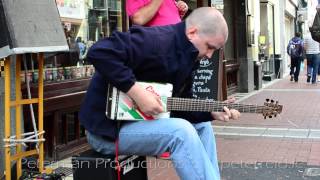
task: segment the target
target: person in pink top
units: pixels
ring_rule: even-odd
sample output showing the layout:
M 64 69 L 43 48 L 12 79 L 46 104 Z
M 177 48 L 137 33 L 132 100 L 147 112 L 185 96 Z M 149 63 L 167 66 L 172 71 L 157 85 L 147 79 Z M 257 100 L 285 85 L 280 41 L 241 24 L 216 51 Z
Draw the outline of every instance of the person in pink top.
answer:
M 182 17 L 184 16 L 188 9 L 188 7 L 186 3 L 182 1 L 168 0 L 126 0 L 126 11 L 132 22 L 134 24 L 145 26 L 158 26 L 174 24 L 180 22 Z

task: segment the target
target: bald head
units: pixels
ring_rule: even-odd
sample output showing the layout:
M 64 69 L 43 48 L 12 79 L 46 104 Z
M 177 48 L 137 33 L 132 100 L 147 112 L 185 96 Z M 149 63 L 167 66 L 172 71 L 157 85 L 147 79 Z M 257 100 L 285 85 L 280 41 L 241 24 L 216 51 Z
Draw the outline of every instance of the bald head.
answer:
M 202 7 L 194 10 L 186 19 L 186 29 L 188 29 L 192 27 L 197 27 L 199 34 L 207 36 L 218 36 L 216 35 L 222 36 L 226 43 L 228 36 L 228 29 L 227 24 L 224 17 L 223 16 L 218 10 L 212 7 Z

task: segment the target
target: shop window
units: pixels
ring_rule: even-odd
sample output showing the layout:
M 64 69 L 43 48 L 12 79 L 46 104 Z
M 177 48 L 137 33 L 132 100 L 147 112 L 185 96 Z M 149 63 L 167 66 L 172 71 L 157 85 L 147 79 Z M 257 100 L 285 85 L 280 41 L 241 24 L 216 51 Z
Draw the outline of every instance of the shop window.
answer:
M 93 8 L 98 9 L 104 9 L 106 6 L 106 0 L 93 0 Z
M 88 10 L 88 20 L 89 28 L 88 37 L 90 41 L 96 41 L 102 38 L 110 36 L 111 33 L 116 30 L 118 31 L 122 31 L 123 30 L 122 21 L 123 18 L 122 1 L 118 0 L 110 0 L 106 1 L 102 0 L 94 0 L 93 3 L 92 8 Z
M 78 112 L 70 112 L 66 113 L 63 113 L 59 119 L 58 121 L 58 125 L 57 136 L 58 134 L 57 141 L 57 145 L 62 145 L 67 144 L 74 141 L 79 139 L 83 137 L 85 137 L 85 131 L 83 127 L 82 126 L 80 127 L 78 118 L 77 113 Z

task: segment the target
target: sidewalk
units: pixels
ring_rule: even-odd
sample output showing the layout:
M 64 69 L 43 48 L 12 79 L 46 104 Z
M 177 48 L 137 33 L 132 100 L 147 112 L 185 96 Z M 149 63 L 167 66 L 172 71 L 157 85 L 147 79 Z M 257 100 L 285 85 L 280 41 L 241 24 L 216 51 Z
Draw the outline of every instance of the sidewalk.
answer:
M 282 113 L 276 117 L 271 119 L 264 119 L 261 114 L 247 114 L 243 113 L 239 120 L 227 122 L 228 123 L 214 121 L 213 126 L 216 136 L 218 155 L 221 171 L 222 179 L 227 180 L 242 180 L 297 179 L 320 179 L 320 109 L 318 105 L 320 102 L 320 84 L 315 85 L 307 84 L 305 77 L 301 76 L 298 83 L 290 82 L 288 77 L 273 82 L 261 90 L 250 93 L 238 99 L 239 103 L 263 105 L 266 99 L 272 99 L 279 102 L 283 107 Z M 179 180 L 170 161 L 151 158 L 147 160 L 154 166 L 148 166 L 148 174 L 149 180 Z
M 305 76 L 300 76 L 298 83 L 290 82 L 288 77 L 277 81 L 273 84 L 242 100 L 241 103 L 252 104 L 262 104 L 268 98 L 279 102 L 283 107 L 282 113 L 275 118 L 269 119 L 263 119 L 262 115 L 250 114 L 243 114 L 239 121 L 233 121 L 226 123 L 218 122 L 214 122 L 217 137 L 218 157 L 221 163 L 232 164 L 256 164 L 263 162 L 273 165 L 273 167 L 268 169 L 269 173 L 269 177 L 264 175 L 251 172 L 251 176 L 237 176 L 246 179 L 252 179 L 255 175 L 259 179 L 320 179 L 320 109 L 318 105 L 320 101 L 320 84 L 315 85 L 307 84 Z M 230 167 L 227 171 L 221 170 L 223 179 L 232 179 L 232 169 Z M 233 171 L 239 173 L 241 169 L 235 168 Z M 281 168 L 279 164 L 286 164 L 287 166 Z M 248 172 L 247 168 L 243 168 L 243 171 Z M 296 170 L 292 175 L 292 170 Z M 276 174 L 278 176 L 271 176 Z
M 213 122 L 217 143 L 218 155 L 221 171 L 222 179 L 227 180 L 242 180 L 298 179 L 320 179 L 320 109 L 318 104 L 320 103 L 320 84 L 314 85 L 306 83 L 306 79 L 302 74 L 298 83 L 290 82 L 288 76 L 283 79 L 276 80 L 261 90 L 248 94 L 240 99 L 239 103 L 264 105 L 263 104 L 267 98 L 272 99 L 279 102 L 283 107 L 282 113 L 276 117 L 271 119 L 264 119 L 262 115 L 258 114 L 245 114 L 244 112 L 238 121 L 222 122 Z M 156 180 L 168 179 L 173 180 L 180 179 L 174 174 L 172 169 L 153 169 L 149 168 L 149 179 Z

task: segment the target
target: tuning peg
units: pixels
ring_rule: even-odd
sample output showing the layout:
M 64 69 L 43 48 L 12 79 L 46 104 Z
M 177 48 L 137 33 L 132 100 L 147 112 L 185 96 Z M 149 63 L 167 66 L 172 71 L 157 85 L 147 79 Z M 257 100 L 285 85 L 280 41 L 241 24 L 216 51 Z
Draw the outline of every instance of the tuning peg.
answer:
M 267 98 L 266 100 L 268 103 L 270 99 Z
M 278 114 L 274 114 L 274 117 L 278 116 L 276 115 Z
M 270 118 L 272 118 L 272 115 L 269 115 L 271 116 L 267 116 Z
M 266 119 L 266 116 L 264 116 L 264 119 Z
M 274 103 L 274 100 L 271 100 L 271 103 Z

